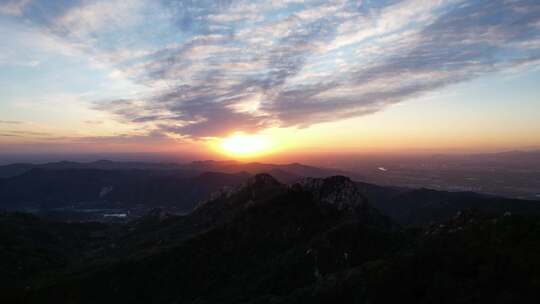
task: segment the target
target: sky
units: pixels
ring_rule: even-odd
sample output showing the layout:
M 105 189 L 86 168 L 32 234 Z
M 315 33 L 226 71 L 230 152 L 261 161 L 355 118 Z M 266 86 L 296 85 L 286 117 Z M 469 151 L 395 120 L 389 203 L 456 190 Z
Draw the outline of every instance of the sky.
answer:
M 0 0 L 0 153 L 163 152 L 255 157 L 266 154 L 317 153 L 489 152 L 494 151 L 540 149 L 540 4 L 538 0 L 393 0 L 322 1 L 274 0 L 263 1 L 208 0 Z

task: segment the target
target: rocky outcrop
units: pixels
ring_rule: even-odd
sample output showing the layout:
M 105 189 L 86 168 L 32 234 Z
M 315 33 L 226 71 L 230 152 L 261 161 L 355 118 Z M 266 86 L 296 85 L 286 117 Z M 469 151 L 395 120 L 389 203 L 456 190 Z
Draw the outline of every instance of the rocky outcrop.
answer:
M 214 204 L 219 201 L 229 200 L 235 196 L 241 196 L 245 199 L 247 194 L 247 200 L 252 200 L 263 199 L 268 196 L 272 196 L 280 192 L 285 189 L 285 185 L 282 184 L 269 174 L 261 173 L 250 178 L 245 182 L 237 186 L 232 186 L 224 187 L 215 192 L 210 195 L 209 199 L 202 201 L 196 206 L 195 211 L 206 206 Z
M 314 199 L 319 203 L 335 206 L 339 211 L 347 210 L 351 211 L 366 207 L 367 203 L 367 199 L 362 194 L 355 183 L 348 178 L 343 176 L 332 176 L 334 177 L 322 178 L 305 178 L 292 185 L 293 188 L 298 188 L 312 193 Z

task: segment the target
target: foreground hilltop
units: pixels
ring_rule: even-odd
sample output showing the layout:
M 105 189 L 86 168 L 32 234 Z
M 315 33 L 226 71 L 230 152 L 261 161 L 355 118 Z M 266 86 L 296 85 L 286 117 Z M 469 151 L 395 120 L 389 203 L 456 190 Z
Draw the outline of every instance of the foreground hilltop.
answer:
M 540 222 L 538 218 L 525 218 L 509 214 L 494 216 L 468 211 L 457 214 L 444 224 L 430 225 L 409 229 L 400 227 L 372 206 L 359 185 L 344 177 L 310 178 L 286 185 L 266 174 L 258 174 L 238 186 L 221 191 L 202 203 L 190 215 L 178 216 L 157 210 L 127 225 L 79 224 L 64 224 L 45 221 L 26 215 L 5 214 L 0 217 L 0 231 L 5 241 L 2 249 L 3 272 L 3 302 L 40 303 L 269 303 L 498 303 L 523 302 L 538 294 L 540 271 Z

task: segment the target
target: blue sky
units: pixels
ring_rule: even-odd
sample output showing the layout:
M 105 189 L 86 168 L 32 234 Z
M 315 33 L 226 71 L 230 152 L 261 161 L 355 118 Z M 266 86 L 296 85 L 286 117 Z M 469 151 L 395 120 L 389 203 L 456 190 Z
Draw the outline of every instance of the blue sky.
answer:
M 540 116 L 540 94 L 536 84 L 540 82 L 540 2 L 530 0 L 465 0 L 311 1 L 283 0 L 256 1 L 100 0 L 76 1 L 0 0 L 0 145 L 12 152 L 44 147 L 61 150 L 100 149 L 133 149 L 142 150 L 203 147 L 206 142 L 238 132 L 265 134 L 289 148 L 332 148 L 336 137 L 352 150 L 373 149 L 494 150 L 540 148 L 540 128 L 535 120 Z

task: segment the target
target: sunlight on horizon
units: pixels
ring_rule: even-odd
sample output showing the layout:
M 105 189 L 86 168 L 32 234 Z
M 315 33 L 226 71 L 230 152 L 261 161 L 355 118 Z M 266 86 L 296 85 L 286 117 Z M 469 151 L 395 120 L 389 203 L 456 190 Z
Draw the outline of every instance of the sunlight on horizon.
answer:
M 230 136 L 222 139 L 219 144 L 219 149 L 224 153 L 231 156 L 236 157 L 254 157 L 258 156 L 262 154 L 268 153 L 272 150 L 272 146 L 270 142 L 266 137 L 259 135 L 251 135 L 245 134 L 241 132 L 237 132 Z

